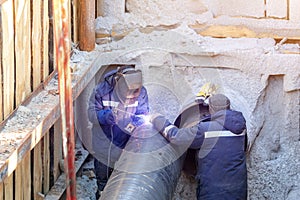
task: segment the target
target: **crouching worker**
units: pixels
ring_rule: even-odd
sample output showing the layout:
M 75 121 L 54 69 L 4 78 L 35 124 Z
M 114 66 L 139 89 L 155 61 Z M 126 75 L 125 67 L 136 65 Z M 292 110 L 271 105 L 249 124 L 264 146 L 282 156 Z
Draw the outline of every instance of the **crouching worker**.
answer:
M 224 94 L 215 94 L 210 97 L 208 102 L 210 115 L 201 120 L 197 125 L 187 128 L 178 128 L 173 125 L 161 115 L 153 116 L 152 122 L 154 127 L 169 141 L 174 144 L 180 145 L 189 143 L 190 148 L 198 149 L 197 162 L 197 173 L 196 178 L 198 182 L 197 195 L 198 200 L 247 200 L 247 180 L 246 157 L 246 122 L 241 112 L 235 111 L 230 109 L 230 101 Z
M 88 115 L 89 119 L 92 124 L 92 141 L 95 173 L 97 178 L 98 192 L 103 190 L 112 172 L 115 163 L 118 159 L 121 153 L 130 137 L 130 135 L 134 128 L 140 125 L 143 121 L 141 116 L 147 114 L 149 111 L 147 90 L 142 85 L 142 72 L 130 66 L 122 66 L 115 70 L 113 70 L 104 75 L 104 81 L 99 83 L 94 89 L 89 101 Z M 96 194 L 98 199 L 99 195 L 100 194 Z

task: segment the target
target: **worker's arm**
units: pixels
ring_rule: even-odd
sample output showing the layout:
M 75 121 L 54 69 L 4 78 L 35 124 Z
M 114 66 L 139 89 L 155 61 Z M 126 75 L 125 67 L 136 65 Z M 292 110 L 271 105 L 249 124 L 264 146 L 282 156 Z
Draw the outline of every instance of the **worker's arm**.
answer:
M 91 122 L 95 124 L 95 123 L 99 123 L 103 125 L 111 125 L 115 123 L 115 119 L 113 114 L 111 110 L 109 109 L 105 109 L 102 102 L 103 91 L 110 89 L 108 87 L 107 89 L 107 84 L 103 83 L 100 83 L 100 84 L 96 86 L 91 95 L 89 101 L 88 113 L 88 117 L 90 121 Z
M 135 115 L 145 115 L 149 113 L 149 109 L 148 96 L 147 91 L 144 86 L 143 88 L 142 86 L 140 94 L 138 98 L 138 105 L 137 109 L 135 113 Z
M 202 137 L 203 134 L 199 134 L 198 127 L 198 125 L 188 128 L 178 128 L 174 125 L 169 122 L 164 116 L 160 115 L 153 118 L 152 123 L 155 128 L 169 141 L 174 144 L 179 145 L 189 146 L 191 145 L 197 141 L 197 143 L 202 143 Z

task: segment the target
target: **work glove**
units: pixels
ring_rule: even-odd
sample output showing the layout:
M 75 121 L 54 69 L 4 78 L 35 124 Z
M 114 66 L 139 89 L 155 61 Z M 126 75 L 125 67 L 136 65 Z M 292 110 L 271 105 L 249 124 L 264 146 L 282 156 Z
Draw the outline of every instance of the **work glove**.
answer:
M 143 115 L 134 115 L 132 118 L 132 124 L 137 127 L 140 126 L 145 123 L 145 119 L 144 119 Z
M 162 133 L 167 126 L 171 125 L 171 124 L 163 115 L 159 114 L 155 114 L 151 116 L 150 121 L 153 125 L 154 128 L 158 131 Z
M 104 109 L 106 110 L 101 110 L 97 112 L 97 117 L 99 121 L 100 124 L 105 125 L 111 125 L 115 124 L 115 118 L 112 111 L 109 109 Z

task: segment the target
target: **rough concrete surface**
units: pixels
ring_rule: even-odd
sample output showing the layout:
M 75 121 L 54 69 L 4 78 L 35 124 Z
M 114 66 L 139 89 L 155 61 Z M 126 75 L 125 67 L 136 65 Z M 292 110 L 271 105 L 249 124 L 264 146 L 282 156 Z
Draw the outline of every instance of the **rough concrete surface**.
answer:
M 175 116 L 196 93 L 200 86 L 209 81 L 219 84 L 219 91 L 228 95 L 232 102 L 232 107 L 243 112 L 246 119 L 250 144 L 250 149 L 248 153 L 249 191 L 249 199 L 292 199 L 299 191 L 300 173 L 298 156 L 299 150 L 299 83 L 299 55 L 283 54 L 277 50 L 272 39 L 219 39 L 205 38 L 191 33 L 183 27 L 179 27 L 178 30 L 158 32 L 144 34 L 137 31 L 130 34 L 122 40 L 104 45 L 96 46 L 99 53 L 95 58 L 94 64 L 100 66 L 114 63 L 135 63 L 137 68 L 143 69 L 144 83 L 149 92 L 151 112 L 159 112 L 166 115 L 170 120 L 174 120 Z M 174 199 L 191 199 L 183 197 L 193 194 L 195 188 L 186 182 L 191 182 L 182 176 Z M 184 187 L 189 187 L 185 192 Z M 284 44 L 281 49 L 285 48 Z

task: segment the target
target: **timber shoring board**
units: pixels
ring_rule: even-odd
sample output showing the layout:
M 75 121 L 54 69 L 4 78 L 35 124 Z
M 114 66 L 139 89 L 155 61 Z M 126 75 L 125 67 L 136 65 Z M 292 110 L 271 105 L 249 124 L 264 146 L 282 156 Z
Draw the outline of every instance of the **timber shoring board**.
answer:
M 62 146 L 63 148 L 62 139 L 62 129 L 61 118 L 59 118 L 59 119 L 54 125 L 54 130 L 53 147 L 54 145 L 53 154 L 53 176 L 54 182 L 56 181 L 61 173 L 60 166 L 60 160 L 63 159 L 63 153 Z
M 15 199 L 18 200 L 32 199 L 31 196 L 31 157 L 30 152 L 28 152 L 15 171 L 15 179 L 14 183 L 15 187 Z
M 57 200 L 61 198 L 64 193 L 66 189 L 66 178 L 65 173 L 62 173 L 58 178 L 55 183 L 45 197 L 45 199 L 43 200 Z M 82 148 L 77 148 L 79 149 L 75 149 L 75 159 L 76 157 L 75 163 L 76 173 L 78 172 L 81 167 L 88 156 L 89 155 L 88 151 L 87 151 Z
M 43 193 L 42 189 L 43 173 L 43 169 L 42 164 L 43 166 L 42 159 L 42 140 L 37 144 L 36 144 L 33 150 L 33 163 L 34 163 L 32 167 L 33 167 L 33 174 L 34 172 L 33 179 L 33 199 L 38 199 L 40 193 Z
M 15 97 L 16 105 L 19 105 L 25 98 L 25 97 L 29 95 L 31 91 L 30 83 L 31 73 L 31 42 L 30 13 L 30 0 L 15 0 L 15 19 L 15 58 L 16 72 L 15 85 L 16 83 L 15 90 L 16 95 Z
M 14 78 L 15 74 L 14 65 L 14 23 L 13 18 L 14 20 L 13 12 L 14 14 L 13 0 L 9 0 L 4 2 L 1 6 L 1 13 L 2 39 L 2 44 L 4 48 L 5 46 L 5 51 L 2 51 L 2 73 L 3 89 L 2 93 L 3 101 L 3 110 L 4 118 L 8 117 L 11 112 L 13 111 L 14 107 Z
M 50 187 L 50 150 L 49 152 L 50 146 L 50 134 L 48 130 L 44 136 L 43 141 L 43 178 L 44 176 L 43 183 L 43 193 L 47 193 L 49 191 Z
M 43 83 L 24 101 L 22 105 L 32 111 L 36 111 L 40 114 L 31 119 L 26 119 L 27 121 L 19 125 L 18 122 L 19 115 L 23 113 L 18 109 L 13 112 L 7 120 L 3 121 L 0 125 L 0 140 L 1 144 L 4 142 L 2 151 L 0 151 L 0 183 L 15 170 L 19 162 L 23 159 L 25 154 L 32 149 L 41 139 L 54 123 L 60 118 L 59 95 L 55 95 L 52 91 L 57 89 L 57 83 L 56 74 L 54 71 L 44 83 Z M 99 70 L 99 66 L 94 63 L 87 64 L 85 63 L 72 77 L 73 100 L 76 99 L 93 78 Z M 12 126 L 12 124 L 18 124 L 17 126 Z
M 0 183 L 0 200 L 3 200 L 4 198 L 4 193 L 3 189 L 4 189 L 3 183 Z
M 3 46 L 2 44 L 3 40 L 2 33 L 2 17 L 0 13 L 0 75 L 1 75 L 0 78 L 0 83 L 2 83 L 2 56 Z M 2 85 L 0 85 L 0 95 L 1 93 L 0 100 L 0 121 L 4 120 L 3 119 L 3 104 Z M 0 7 L 0 11 L 1 13 L 1 5 Z M 1 197 L 0 199 L 1 200 Z
M 0 152 L 0 182 L 1 182 L 14 171 L 17 165 L 23 158 L 25 154 L 34 148 L 34 147 L 59 117 L 60 113 L 59 106 L 59 95 L 54 95 L 48 92 L 58 89 L 56 85 L 51 87 L 50 81 L 56 81 L 54 77 L 56 72 L 53 72 L 47 79 L 47 80 L 36 89 L 20 106 L 31 108 L 28 110 L 31 111 L 39 110 L 35 113 L 40 113 L 27 119 L 20 124 L 19 121 L 22 115 L 22 111 L 20 109 L 16 109 L 7 119 L 0 124 L 0 141 L 3 147 Z
M 79 8 L 79 4 L 78 0 L 73 0 L 72 9 L 72 24 L 73 29 L 69 29 L 73 31 L 72 35 L 73 37 L 72 39 L 75 44 L 77 44 L 79 39 L 79 32 L 78 34 L 79 26 L 79 20 L 78 20 L 80 15 L 79 14 L 80 9 Z
M 13 187 L 14 189 L 14 174 L 11 174 L 9 177 L 8 176 L 4 182 L 4 195 L 5 199 L 12 200 L 14 196 L 13 191 L 14 191 Z
M 43 9 L 42 18 L 42 36 L 42 67 L 43 65 L 42 74 L 42 80 L 45 80 L 46 78 L 49 74 L 49 49 L 48 51 L 49 47 L 49 16 L 48 9 L 49 9 L 48 5 L 48 1 L 44 0 L 43 0 L 42 5 Z
M 37 88 L 38 86 L 41 82 L 42 78 L 41 79 L 42 67 L 42 54 L 41 56 L 42 50 L 42 4 L 41 0 L 35 0 L 32 6 L 33 7 L 32 20 L 32 69 L 33 89 Z

